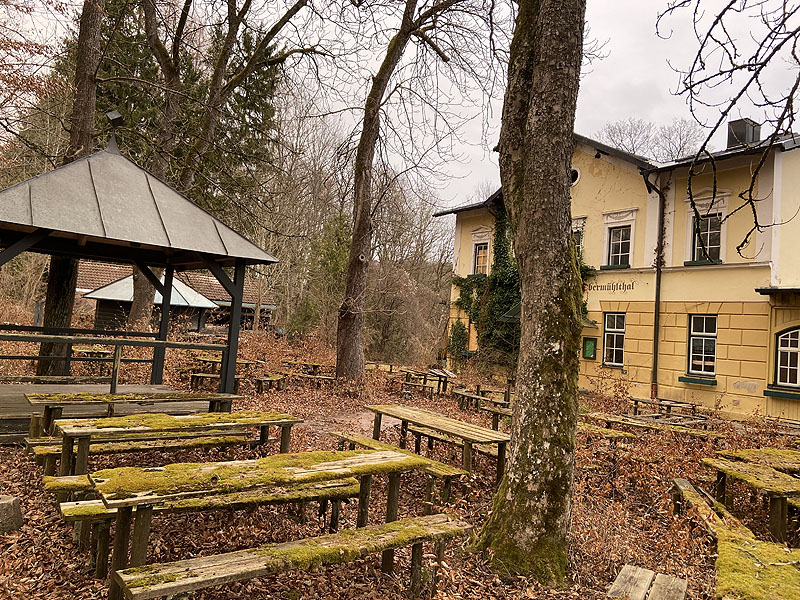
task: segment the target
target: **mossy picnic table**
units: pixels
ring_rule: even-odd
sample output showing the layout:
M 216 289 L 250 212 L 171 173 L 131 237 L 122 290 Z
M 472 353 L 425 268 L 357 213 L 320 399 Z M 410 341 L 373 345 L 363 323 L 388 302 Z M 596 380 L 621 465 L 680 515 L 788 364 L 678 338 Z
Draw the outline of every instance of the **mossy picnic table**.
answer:
M 450 418 L 442 414 L 427 410 L 399 405 L 376 405 L 365 407 L 375 413 L 373 428 L 373 439 L 380 439 L 381 424 L 383 415 L 401 420 L 400 447 L 405 448 L 409 423 L 463 442 L 462 451 L 462 467 L 468 472 L 472 470 L 474 444 L 497 446 L 497 482 L 501 479 L 505 467 L 506 447 L 511 438 L 509 434 Z
M 196 360 L 200 363 L 209 367 L 211 375 L 218 372 L 222 362 L 222 358 L 220 357 L 205 355 L 196 357 Z M 236 358 L 236 366 L 248 367 L 251 365 L 264 361 L 256 361 L 240 358 Z
M 291 415 L 275 412 L 241 411 L 232 413 L 203 413 L 187 415 L 169 415 L 161 413 L 144 413 L 125 416 L 88 419 L 59 419 L 54 422 L 54 430 L 62 437 L 62 450 L 60 462 L 60 475 L 79 475 L 87 472 L 89 445 L 91 438 L 101 436 L 105 439 L 116 434 L 124 435 L 133 433 L 150 434 L 162 434 L 211 431 L 223 432 L 240 429 L 244 427 L 258 427 L 260 431 L 260 439 L 262 443 L 267 441 L 270 426 L 281 427 L 280 453 L 288 452 L 292 426 L 304 421 Z
M 180 402 L 209 401 L 209 412 L 217 412 L 229 408 L 234 400 L 242 400 L 241 396 L 231 394 L 213 393 L 154 392 L 152 393 L 34 393 L 25 394 L 25 398 L 33 409 L 43 408 L 42 420 L 36 431 L 30 431 L 31 437 L 37 437 L 43 433 L 50 432 L 54 420 L 60 418 L 64 407 L 85 406 L 108 406 L 107 416 L 113 416 L 115 406 L 128 404 L 145 405 Z
M 723 456 L 702 459 L 702 463 L 717 470 L 715 493 L 716 500 L 727 505 L 727 481 L 729 477 L 743 482 L 761 494 L 769 498 L 770 504 L 770 532 L 777 542 L 785 542 L 788 519 L 788 498 L 800 498 L 800 478 L 778 469 L 774 460 L 770 465 L 769 452 L 765 451 L 750 450 L 750 454 L 743 454 L 746 460 L 732 460 Z M 750 462 L 750 458 L 758 461 L 760 457 L 761 462 Z M 800 456 L 800 452 L 793 453 Z M 787 460 L 784 454 L 783 461 Z
M 259 459 L 211 463 L 181 463 L 152 468 L 126 467 L 99 471 L 89 475 L 94 491 L 106 507 L 117 509 L 115 536 L 112 559 L 112 572 L 124 569 L 128 564 L 128 549 L 134 506 L 136 510 L 130 561 L 131 566 L 138 566 L 144 563 L 153 507 L 162 503 L 279 486 L 290 486 L 355 477 L 359 479 L 359 493 L 357 527 L 367 526 L 371 479 L 372 475 L 387 474 L 389 478 L 387 497 L 386 522 L 397 520 L 401 473 L 428 467 L 431 462 L 425 458 L 392 451 L 355 450 L 351 451 L 321 451 L 275 455 Z M 110 598 L 117 598 L 119 593 L 113 582 Z

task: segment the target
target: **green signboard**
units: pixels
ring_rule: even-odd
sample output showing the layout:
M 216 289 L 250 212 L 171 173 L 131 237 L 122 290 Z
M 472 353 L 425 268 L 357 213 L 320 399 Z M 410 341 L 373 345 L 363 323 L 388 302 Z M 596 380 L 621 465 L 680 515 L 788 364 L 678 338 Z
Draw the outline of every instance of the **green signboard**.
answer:
M 583 337 L 583 346 L 582 357 L 585 359 L 596 360 L 597 338 L 591 337 Z

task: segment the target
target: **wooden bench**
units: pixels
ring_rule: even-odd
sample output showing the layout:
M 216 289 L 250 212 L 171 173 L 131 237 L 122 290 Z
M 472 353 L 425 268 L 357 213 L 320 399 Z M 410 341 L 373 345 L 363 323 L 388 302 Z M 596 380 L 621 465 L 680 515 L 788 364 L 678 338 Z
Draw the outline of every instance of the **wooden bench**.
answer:
M 302 373 L 285 373 L 284 375 L 288 377 L 303 379 L 309 381 L 311 381 L 315 383 L 316 388 L 320 388 L 323 382 L 332 382 L 336 380 L 336 377 L 327 375 L 310 374 Z
M 418 442 L 416 438 L 428 437 L 428 447 L 432 449 L 434 440 L 453 445 L 458 447 L 463 448 L 463 440 L 431 429 L 410 424 L 407 430 L 415 436 L 415 447 L 421 446 L 421 438 Z M 473 447 L 478 453 L 498 459 L 498 450 L 496 445 L 490 444 L 474 444 Z
M 412 546 L 411 571 L 411 590 L 413 598 L 419 596 L 422 584 L 422 546 L 424 542 L 435 542 L 437 561 L 442 562 L 444 555 L 444 545 L 447 540 L 467 535 L 473 528 L 466 522 L 454 520 L 446 515 L 430 515 L 394 521 L 380 526 L 370 526 L 327 535 L 212 556 L 201 557 L 169 563 L 160 563 L 113 572 L 113 578 L 119 585 L 128 600 L 143 600 L 175 595 L 229 583 L 282 573 L 293 569 L 308 570 L 322 566 L 346 563 L 376 553 L 408 546 Z
M 166 452 L 190 449 L 202 449 L 257 444 L 261 440 L 257 437 L 252 437 L 247 433 L 233 435 L 189 437 L 158 439 L 126 439 L 110 441 L 93 441 L 89 443 L 88 456 L 108 455 L 157 450 Z M 44 474 L 49 476 L 55 474 L 57 461 L 61 458 L 62 451 L 62 444 L 32 445 L 33 453 L 38 462 L 44 462 Z
M 625 565 L 617 576 L 606 597 L 630 600 L 683 600 L 686 594 L 687 586 L 687 580 L 664 574 L 657 574 L 651 570 L 630 565 Z
M 433 395 L 435 391 L 435 387 L 433 385 L 425 383 L 418 383 L 410 381 L 402 381 L 402 389 L 404 390 L 409 388 L 413 388 L 423 392 L 423 395 L 428 395 L 430 399 L 433 399 Z
M 190 389 L 199 389 L 204 382 L 213 381 L 220 381 L 220 374 L 212 373 L 191 373 L 190 378 Z M 234 378 L 234 394 L 239 394 L 240 381 L 241 377 L 237 375 Z
M 432 479 L 443 479 L 443 484 L 440 497 L 444 503 L 450 499 L 453 479 L 458 479 L 469 474 L 464 470 L 436 461 L 431 460 L 431 465 L 422 470 L 429 478 L 426 487 L 426 495 L 425 502 L 426 510 L 432 509 L 433 491 Z M 349 444 L 349 449 L 353 450 L 357 446 L 374 450 L 391 450 L 410 454 L 410 452 L 387 443 L 381 442 L 370 437 L 355 433 L 329 432 L 330 435 L 339 440 L 342 451 L 345 444 Z M 416 447 L 415 452 L 420 455 L 421 447 Z
M 172 514 L 219 510 L 239 510 L 259 506 L 299 503 L 302 507 L 306 502 L 315 501 L 320 503 L 320 518 L 327 517 L 327 504 L 331 503 L 331 515 L 329 527 L 331 534 L 338 529 L 341 502 L 350 498 L 358 497 L 360 489 L 358 481 L 354 478 L 324 481 L 288 486 L 260 488 L 202 497 L 167 501 L 154 507 L 153 514 Z M 108 571 L 109 543 L 109 527 L 117 515 L 117 508 L 107 508 L 101 500 L 85 500 L 73 502 L 63 502 L 58 506 L 64 522 L 81 525 L 81 549 L 90 548 L 91 563 L 95 568 L 95 577 L 104 578 Z
M 0 382 L 7 383 L 23 383 L 46 384 L 70 384 L 74 383 L 78 384 L 89 383 L 110 383 L 113 378 L 106 376 L 23 376 L 1 375 Z
M 80 493 L 90 491 L 93 487 L 88 475 L 84 474 L 81 475 L 53 476 L 43 476 L 43 484 L 45 491 L 56 493 Z
M 255 381 L 256 385 L 256 393 L 263 394 L 265 389 L 275 389 L 279 391 L 286 388 L 286 377 L 283 375 L 277 374 L 257 378 Z

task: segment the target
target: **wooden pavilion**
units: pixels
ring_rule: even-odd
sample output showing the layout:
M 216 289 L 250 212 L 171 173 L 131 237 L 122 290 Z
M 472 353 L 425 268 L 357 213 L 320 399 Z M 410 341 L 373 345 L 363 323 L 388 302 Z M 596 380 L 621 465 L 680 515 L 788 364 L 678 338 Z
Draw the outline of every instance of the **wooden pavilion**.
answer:
M 164 300 L 156 340 L 166 341 L 174 272 L 207 268 L 231 296 L 231 319 L 220 377 L 220 391 L 228 393 L 233 391 L 246 265 L 277 263 L 275 258 L 120 153 L 113 139 L 106 149 L 0 191 L 0 267 L 21 253 L 27 251 L 70 257 L 131 263 L 139 267 Z M 154 347 L 151 384 L 162 384 L 165 346 Z M 150 267 L 164 268 L 163 284 Z M 0 339 L 14 339 L 8 334 L 2 334 Z M 224 270 L 233 268 L 232 279 Z

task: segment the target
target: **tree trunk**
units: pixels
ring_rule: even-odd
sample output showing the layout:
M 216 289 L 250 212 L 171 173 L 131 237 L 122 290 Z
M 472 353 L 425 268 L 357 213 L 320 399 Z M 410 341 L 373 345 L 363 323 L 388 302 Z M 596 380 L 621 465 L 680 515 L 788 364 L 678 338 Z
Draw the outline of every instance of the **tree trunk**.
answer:
M 504 202 L 511 222 L 522 287 L 521 339 L 509 461 L 478 545 L 492 549 L 494 565 L 503 571 L 531 576 L 548 585 L 562 585 L 567 567 L 567 543 L 574 473 L 580 330 L 581 283 L 571 236 L 569 177 L 573 148 L 573 130 L 581 63 L 585 0 L 521 0 L 510 56 L 508 86 L 505 98 L 500 143 L 500 168 Z
M 92 135 L 94 128 L 96 97 L 95 75 L 101 58 L 100 45 L 100 32 L 104 9 L 104 0 L 85 0 L 82 11 L 77 46 L 75 81 L 75 96 L 71 118 L 70 141 L 63 163 L 63 165 L 90 154 L 93 148 Z M 44 320 L 44 327 L 70 327 L 74 304 L 78 267 L 78 260 L 61 257 L 52 257 L 50 262 Z M 40 361 L 37 366 L 37 375 L 63 374 L 65 364 L 60 361 Z M 43 343 L 40 347 L 40 356 L 61 356 L 66 354 L 66 345 Z
M 372 176 L 375 148 L 380 131 L 380 117 L 381 103 L 392 75 L 416 26 L 413 19 L 417 0 L 407 0 L 401 26 L 388 45 L 386 55 L 373 81 L 365 103 L 363 127 L 354 164 L 354 223 L 349 255 L 346 283 L 345 297 L 339 309 L 337 329 L 337 376 L 353 380 L 364 373 L 364 357 L 362 335 L 363 315 L 372 242 Z
M 136 265 L 133 269 L 133 298 L 128 317 L 126 321 L 126 328 L 130 330 L 144 330 L 148 331 L 152 329 L 152 317 L 156 290 L 150 282 Z M 156 276 L 160 278 L 164 269 L 151 269 Z

